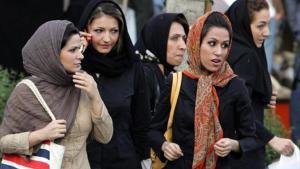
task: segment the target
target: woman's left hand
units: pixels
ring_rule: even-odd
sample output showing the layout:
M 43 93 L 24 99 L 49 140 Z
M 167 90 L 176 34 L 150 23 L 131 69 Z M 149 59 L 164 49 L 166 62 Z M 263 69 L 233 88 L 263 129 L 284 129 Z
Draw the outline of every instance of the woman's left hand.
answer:
M 238 141 L 228 138 L 223 138 L 221 139 L 215 143 L 214 148 L 215 152 L 218 156 L 223 157 L 227 156 L 231 151 L 239 151 L 239 145 Z
M 73 76 L 73 82 L 75 83 L 75 87 L 76 87 L 85 91 L 87 91 L 86 92 L 90 99 L 92 99 L 92 100 L 98 97 L 99 96 L 98 87 L 97 89 L 97 84 L 92 76 L 85 72 L 76 72 Z

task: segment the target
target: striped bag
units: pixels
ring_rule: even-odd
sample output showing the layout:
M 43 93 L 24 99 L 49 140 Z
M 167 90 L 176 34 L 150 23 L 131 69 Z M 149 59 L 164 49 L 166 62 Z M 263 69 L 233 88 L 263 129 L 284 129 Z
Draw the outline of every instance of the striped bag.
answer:
M 17 154 L 8 154 L 4 153 L 2 159 L 0 166 L 0 169 L 60 169 L 62 163 L 65 147 L 61 145 L 55 143 L 51 141 L 44 141 L 41 145 L 38 151 L 31 156 L 27 157 L 23 155 Z M 27 85 L 32 91 L 35 95 L 52 120 L 56 120 L 52 112 L 44 100 L 36 87 L 33 82 L 27 79 L 23 79 L 19 84 L 23 83 Z

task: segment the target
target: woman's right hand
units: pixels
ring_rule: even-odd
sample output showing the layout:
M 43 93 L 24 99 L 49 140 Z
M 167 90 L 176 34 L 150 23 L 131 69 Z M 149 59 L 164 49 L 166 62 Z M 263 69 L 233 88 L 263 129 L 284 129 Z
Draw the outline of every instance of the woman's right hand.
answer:
M 182 155 L 183 157 L 183 153 L 179 145 L 175 143 L 171 142 L 169 142 L 165 141 L 162 146 L 162 151 L 164 152 L 164 156 L 167 160 L 172 161 L 173 161 L 181 157 Z
M 83 51 L 87 48 L 88 44 L 88 42 L 92 39 L 92 35 L 86 32 L 80 31 L 81 42 L 82 42 L 83 47 Z
M 31 147 L 42 142 L 46 140 L 48 140 L 52 141 L 59 138 L 63 138 L 65 136 L 66 130 L 66 120 L 54 120 L 45 126 L 44 128 L 31 132 L 29 136 L 29 143 L 30 147 Z

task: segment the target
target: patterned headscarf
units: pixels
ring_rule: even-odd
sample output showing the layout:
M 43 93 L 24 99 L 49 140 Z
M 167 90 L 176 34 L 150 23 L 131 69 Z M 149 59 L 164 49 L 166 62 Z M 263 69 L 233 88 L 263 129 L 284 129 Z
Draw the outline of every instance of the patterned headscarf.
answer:
M 219 112 L 219 101 L 215 87 L 215 86 L 222 87 L 226 85 L 230 80 L 236 76 L 232 70 L 227 62 L 225 61 L 220 70 L 209 75 L 203 75 L 203 71 L 200 67 L 202 66 L 200 59 L 200 57 L 206 57 L 204 56 L 200 56 L 200 51 L 201 33 L 206 20 L 213 13 L 220 14 L 230 25 L 230 22 L 225 15 L 218 12 L 210 12 L 205 15 L 200 17 L 192 26 L 188 36 L 187 47 L 189 67 L 182 73 L 194 79 L 198 79 L 197 88 L 195 107 L 194 130 L 195 130 L 194 155 L 192 169 L 215 169 L 217 160 L 217 156 L 214 152 L 214 145 L 219 139 L 223 138 L 223 131 L 218 118 Z

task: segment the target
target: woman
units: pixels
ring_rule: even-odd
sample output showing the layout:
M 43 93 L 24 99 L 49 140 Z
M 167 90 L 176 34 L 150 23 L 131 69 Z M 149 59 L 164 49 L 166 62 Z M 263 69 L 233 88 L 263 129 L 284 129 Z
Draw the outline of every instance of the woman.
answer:
M 141 160 L 149 158 L 149 147 L 147 141 L 147 134 L 150 121 L 150 113 L 145 86 L 145 79 L 142 66 L 134 52 L 132 43 L 128 34 L 124 15 L 118 5 L 111 1 L 106 1 L 96 0 L 90 2 L 85 9 L 79 23 L 79 28 L 90 35 L 85 38 L 90 39 L 89 44 L 84 54 L 85 58 L 83 61 L 83 68 L 91 74 L 99 85 L 99 92 L 114 122 L 114 133 L 111 142 L 105 146 L 93 140 L 88 146 L 88 155 L 92 168 L 111 169 L 116 169 L 125 168 L 132 169 L 141 168 Z
M 27 78 L 34 82 L 43 97 L 55 116 L 57 120 L 51 122 L 51 119 L 30 89 L 26 85 L 21 84 L 16 87 L 8 100 L 0 130 L 0 148 L 2 153 L 15 153 L 25 155 L 31 155 L 44 140 L 62 140 L 58 143 L 65 146 L 65 152 L 62 164 L 62 168 L 77 169 L 90 168 L 86 151 L 86 139 L 91 132 L 93 137 L 100 142 L 105 143 L 109 142 L 112 136 L 112 121 L 102 100 L 98 92 L 97 85 L 91 76 L 86 73 L 81 71 L 81 67 L 80 63 L 83 58 L 81 51 L 81 42 L 79 32 L 70 21 L 65 21 L 57 20 L 47 22 L 39 27 L 26 44 L 22 50 L 23 62 L 25 70 L 32 76 Z
M 151 115 L 153 116 L 155 112 L 156 106 L 161 92 L 166 78 L 170 73 L 174 71 L 174 66 L 178 66 L 182 62 L 183 58 L 186 48 L 186 37 L 188 33 L 189 27 L 186 19 L 183 14 L 167 13 L 163 13 L 165 14 L 160 14 L 152 18 L 146 24 L 143 28 L 140 37 L 137 42 L 135 46 L 142 59 L 145 72 L 147 85 L 148 87 L 151 109 Z
M 226 14 L 232 22 L 233 30 L 233 40 L 232 49 L 230 53 L 228 62 L 232 67 L 235 73 L 241 77 L 245 81 L 254 111 L 256 122 L 256 134 L 258 137 L 257 143 L 253 145 L 254 150 L 244 155 L 243 158 L 235 163 L 237 169 L 243 168 L 244 169 L 249 168 L 263 169 L 265 168 L 264 153 L 264 146 L 268 144 L 279 153 L 286 155 L 293 153 L 293 146 L 291 140 L 280 138 L 275 136 L 263 126 L 264 109 L 269 103 L 269 107 L 275 108 L 276 102 L 276 94 L 272 95 L 272 88 L 269 74 L 267 70 L 267 66 L 266 57 L 263 45 L 264 40 L 269 36 L 269 30 L 268 25 L 270 17 L 269 16 L 269 8 L 267 2 L 264 0 L 238 0 L 228 10 Z
M 189 68 L 183 71 L 182 83 L 174 115 L 172 130 L 173 138 L 172 142 L 165 141 L 163 134 L 166 129 L 170 108 L 170 97 L 172 78 L 168 78 L 168 83 L 166 89 L 162 94 L 158 106 L 158 110 L 152 122 L 149 134 L 150 144 L 154 149 L 162 161 L 168 160 L 166 167 L 168 169 L 174 168 L 179 169 L 224 169 L 230 168 L 230 162 L 232 158 L 237 158 L 243 153 L 248 151 L 248 146 L 253 142 L 255 130 L 254 120 L 249 98 L 246 94 L 246 89 L 243 82 L 235 75 L 226 61 L 230 48 L 232 33 L 229 20 L 222 14 L 217 12 L 213 12 L 200 17 L 195 24 L 191 27 L 188 37 L 187 47 Z

